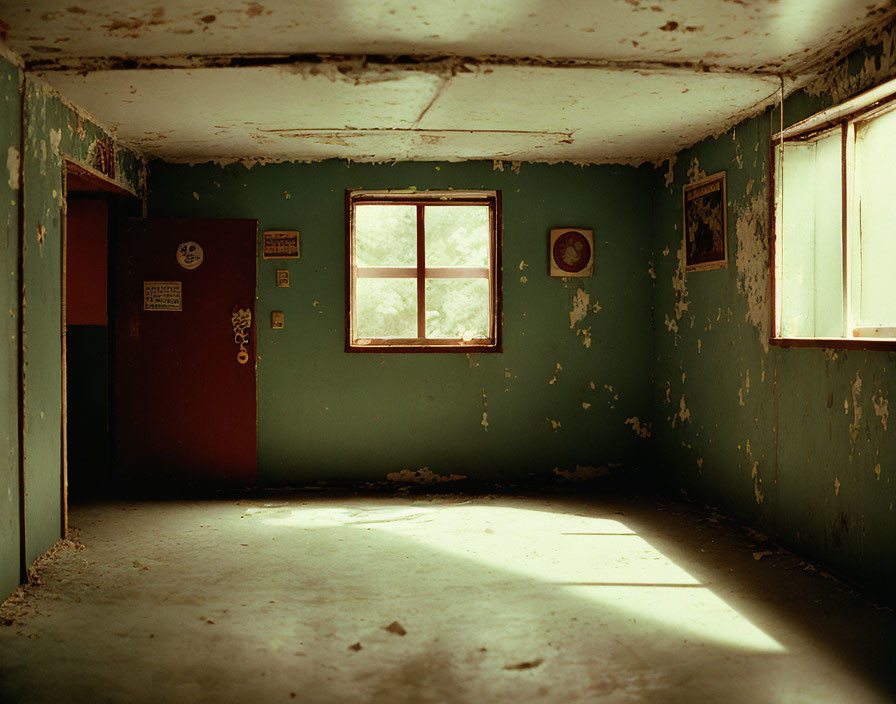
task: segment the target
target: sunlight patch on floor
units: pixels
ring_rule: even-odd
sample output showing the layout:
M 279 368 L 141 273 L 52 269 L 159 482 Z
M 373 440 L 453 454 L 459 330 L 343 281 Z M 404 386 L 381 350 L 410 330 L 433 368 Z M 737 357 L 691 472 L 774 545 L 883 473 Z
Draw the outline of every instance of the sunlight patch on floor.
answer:
M 494 568 L 544 583 L 555 584 L 566 592 L 630 615 L 635 624 L 640 619 L 693 635 L 695 639 L 764 652 L 785 652 L 785 647 L 751 623 L 699 581 L 618 520 L 516 508 L 455 503 L 447 506 L 381 506 L 364 508 L 332 507 L 249 509 L 247 515 L 261 515 L 265 524 L 306 529 L 353 527 L 384 532 Z

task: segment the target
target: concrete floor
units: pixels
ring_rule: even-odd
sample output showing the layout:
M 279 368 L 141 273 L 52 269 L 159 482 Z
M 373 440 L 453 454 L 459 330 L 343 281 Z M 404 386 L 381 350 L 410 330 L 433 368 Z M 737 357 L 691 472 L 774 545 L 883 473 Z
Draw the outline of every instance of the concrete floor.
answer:
M 9 702 L 653 702 L 896 702 L 896 616 L 721 517 L 686 505 L 649 499 L 457 497 L 320 496 L 309 492 L 239 500 L 99 504 L 73 508 L 70 523 L 80 529 L 84 550 L 62 550 L 40 568 L 44 585 L 30 588 L 23 602 L 8 604 L 0 615 L 0 679 L 0 701 Z

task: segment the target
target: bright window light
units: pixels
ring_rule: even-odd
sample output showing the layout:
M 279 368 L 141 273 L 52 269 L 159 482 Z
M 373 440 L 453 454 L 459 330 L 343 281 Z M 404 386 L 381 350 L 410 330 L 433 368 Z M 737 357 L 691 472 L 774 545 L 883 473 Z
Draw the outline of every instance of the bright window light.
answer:
M 896 218 L 896 200 L 892 196 L 891 169 L 896 157 L 896 95 L 892 86 L 886 94 L 877 89 L 775 135 L 773 169 L 775 187 L 774 308 L 775 342 L 779 344 L 805 344 L 830 347 L 846 346 L 896 348 L 896 278 L 892 273 L 896 260 L 896 238 L 892 232 Z

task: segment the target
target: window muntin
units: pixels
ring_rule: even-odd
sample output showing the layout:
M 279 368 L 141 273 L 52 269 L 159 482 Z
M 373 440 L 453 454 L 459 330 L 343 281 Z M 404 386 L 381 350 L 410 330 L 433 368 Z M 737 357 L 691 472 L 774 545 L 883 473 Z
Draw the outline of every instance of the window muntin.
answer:
M 896 240 L 891 229 L 896 221 L 896 201 L 888 193 L 892 187 L 887 168 L 896 158 L 896 104 L 889 98 L 859 105 L 852 110 L 838 108 L 835 121 L 820 124 L 818 116 L 805 121 L 806 130 L 797 125 L 776 136 L 773 146 L 774 216 L 773 280 L 774 284 L 774 343 L 896 349 L 896 278 L 891 273 L 896 262 Z
M 431 192 L 410 194 L 389 192 L 347 191 L 347 351 L 500 351 L 500 192 Z

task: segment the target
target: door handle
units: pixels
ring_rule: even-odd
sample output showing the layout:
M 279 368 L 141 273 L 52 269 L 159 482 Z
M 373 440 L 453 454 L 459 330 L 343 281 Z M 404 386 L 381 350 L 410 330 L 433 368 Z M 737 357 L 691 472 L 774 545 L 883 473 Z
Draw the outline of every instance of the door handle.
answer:
M 252 314 L 250 308 L 240 308 L 237 303 L 233 309 L 231 317 L 233 332 L 233 339 L 238 348 L 236 359 L 239 364 L 246 364 L 249 360 L 249 353 L 246 348 L 250 341 L 250 332 L 252 321 Z

